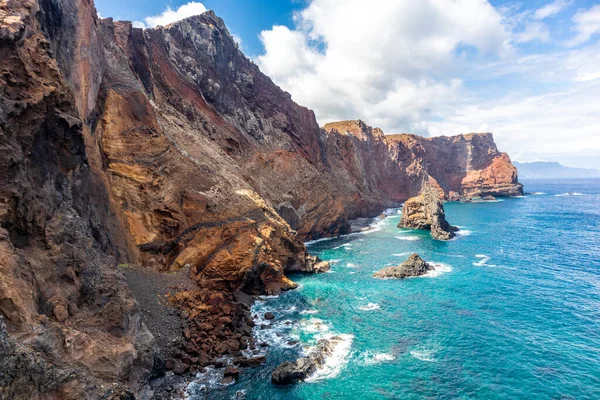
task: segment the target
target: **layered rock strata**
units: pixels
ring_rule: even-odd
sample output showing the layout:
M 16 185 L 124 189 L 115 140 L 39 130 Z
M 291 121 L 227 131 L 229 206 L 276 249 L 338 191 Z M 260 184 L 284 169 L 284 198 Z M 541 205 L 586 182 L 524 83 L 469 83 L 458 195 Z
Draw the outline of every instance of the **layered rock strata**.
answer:
M 245 346 L 252 347 L 248 307 L 242 296 L 258 294 L 276 294 L 296 286 L 284 273 L 326 271 L 327 265 L 308 255 L 302 241 L 349 232 L 352 218 L 376 216 L 381 210 L 418 194 L 427 182 L 448 195 L 452 190 L 466 197 L 521 194 L 522 190 L 509 157 L 497 150 L 490 133 L 427 139 L 412 135 L 388 135 L 357 120 L 318 126 L 312 111 L 295 103 L 240 52 L 221 19 L 209 12 L 167 26 L 146 30 L 134 28 L 131 23 L 99 18 L 90 0 L 0 0 L 0 311 L 7 325 L 2 357 L 12 345 L 40 375 L 30 381 L 10 379 L 20 374 L 16 362 L 7 366 L 9 373 L 0 379 L 3 392 L 15 397 L 28 392 L 30 397 L 89 398 L 146 394 L 148 380 L 164 372 L 164 364 L 178 372 L 198 370 L 225 354 L 235 358 L 240 365 L 253 365 L 262 359 L 243 360 L 240 355 Z M 166 273 L 186 269 L 192 284 L 173 291 L 169 297 L 184 325 L 178 336 L 179 350 L 159 357 L 157 345 L 142 320 L 136 304 L 119 268 L 119 263 Z
M 6 324 L 2 329 L 0 398 L 55 398 L 70 399 L 112 397 L 111 387 L 130 387 L 125 392 L 137 392 L 152 375 L 155 358 L 154 339 L 141 321 L 139 311 L 123 278 L 117 269 L 117 259 L 123 258 L 124 237 L 112 215 L 111 202 L 100 177 L 91 172 L 85 144 L 82 124 L 72 93 L 60 70 L 40 18 L 42 11 L 37 1 L 0 1 L 0 313 Z
M 397 227 L 404 228 L 430 231 L 433 238 L 437 240 L 449 240 L 455 237 L 456 233 L 459 229 L 449 224 L 446 220 L 442 201 L 440 197 L 440 192 L 428 184 L 418 196 L 408 199 L 405 203 L 402 210 L 402 217 Z
M 417 254 L 413 252 L 405 262 L 398 266 L 386 267 L 372 275 L 376 278 L 386 279 L 390 278 L 397 279 L 402 279 L 410 277 L 414 277 L 423 275 L 435 269 L 432 265 L 426 262 Z

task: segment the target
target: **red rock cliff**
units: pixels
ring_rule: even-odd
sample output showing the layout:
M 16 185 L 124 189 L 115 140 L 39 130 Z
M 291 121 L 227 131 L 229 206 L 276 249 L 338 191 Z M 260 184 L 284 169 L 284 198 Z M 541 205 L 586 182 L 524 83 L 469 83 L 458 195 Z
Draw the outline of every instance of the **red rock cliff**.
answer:
M 296 104 L 240 52 L 221 19 L 209 12 L 163 27 L 146 30 L 133 28 L 131 23 L 98 18 L 89 0 L 7 0 L 0 2 L 0 242 L 0 308 L 10 337 L 0 343 L 12 354 L 6 367 L 24 378 L 40 368 L 40 358 L 50 365 L 67 365 L 30 381 L 0 380 L 7 393 L 18 396 L 22 387 L 35 397 L 51 394 L 68 398 L 108 396 L 101 385 L 115 382 L 137 391 L 148 378 L 155 362 L 153 339 L 141 321 L 132 297 L 116 266 L 119 261 L 159 271 L 175 271 L 187 266 L 199 289 L 180 293 L 172 300 L 185 310 L 190 327 L 198 317 L 221 320 L 209 331 L 185 340 L 203 356 L 194 358 L 201 366 L 223 353 L 235 353 L 244 341 L 237 332 L 248 328 L 227 303 L 236 289 L 250 294 L 275 293 L 296 287 L 284 274 L 288 271 L 311 271 L 315 263 L 300 240 L 348 232 L 348 219 L 373 215 L 418 193 L 425 182 L 465 196 L 521 194 L 515 169 L 506 154 L 498 152 L 489 133 L 425 139 L 414 135 L 387 136 L 357 120 L 318 126 L 312 111 Z M 18 364 L 19 357 L 29 357 L 29 364 Z M 226 346 L 220 344 L 233 336 L 237 338 Z

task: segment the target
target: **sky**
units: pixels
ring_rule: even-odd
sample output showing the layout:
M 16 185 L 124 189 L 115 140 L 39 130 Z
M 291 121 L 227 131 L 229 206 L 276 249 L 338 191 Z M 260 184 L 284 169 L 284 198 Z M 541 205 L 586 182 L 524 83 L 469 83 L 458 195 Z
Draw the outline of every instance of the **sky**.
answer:
M 313 109 L 320 124 L 345 119 L 360 119 L 389 133 L 413 133 L 427 136 L 450 135 L 469 132 L 492 132 L 500 149 L 518 161 L 558 161 L 568 166 L 600 169 L 600 1 L 566 0 L 501 1 L 473 0 L 205 0 L 201 2 L 150 0 L 95 0 L 100 16 L 133 21 L 139 27 L 162 25 L 211 9 L 223 19 L 242 50 L 251 59 L 298 103 Z

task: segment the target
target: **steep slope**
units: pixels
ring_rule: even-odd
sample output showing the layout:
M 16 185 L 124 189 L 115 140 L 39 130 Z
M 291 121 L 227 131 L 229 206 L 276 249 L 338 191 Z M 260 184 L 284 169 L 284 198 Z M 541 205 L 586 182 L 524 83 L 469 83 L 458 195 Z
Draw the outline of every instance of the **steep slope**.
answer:
M 408 153 L 413 155 L 412 164 L 407 169 L 422 169 L 446 195 L 454 196 L 458 194 L 466 198 L 481 197 L 488 195 L 499 196 L 514 196 L 523 194 L 523 187 L 518 181 L 517 169 L 513 166 L 507 154 L 499 152 L 495 144 L 491 133 L 472 133 L 448 137 L 444 136 L 428 138 L 406 134 L 385 136 L 396 155 L 398 160 L 401 164 Z
M 173 333 L 182 340 L 177 361 L 167 360 L 168 366 L 182 372 L 212 363 L 224 353 L 238 358 L 241 349 L 253 346 L 248 308 L 238 300 L 245 294 L 276 294 L 295 287 L 284 272 L 313 271 L 319 260 L 309 256 L 301 240 L 349 232 L 349 219 L 373 215 L 418 193 L 425 183 L 468 197 L 487 194 L 512 195 L 522 191 L 509 158 L 497 150 L 490 134 L 472 134 L 449 138 L 424 139 L 413 135 L 388 136 L 358 120 L 318 126 L 312 111 L 298 105 L 240 52 L 221 19 L 209 12 L 167 26 L 146 30 L 133 28 L 131 23 L 98 18 L 90 0 L 0 0 L 0 308 L 8 334 L 0 329 L 0 350 L 8 361 L 0 376 L 0 387 L 9 397 L 54 395 L 67 398 L 125 396 L 126 388 L 139 393 L 152 374 L 163 370 L 154 341 L 144 324 L 117 264 L 121 263 L 163 272 L 186 269 L 198 288 L 180 290 L 169 298 L 179 308 L 185 329 Z
M 1 398 L 36 398 L 43 395 L 61 398 L 95 398 L 129 391 L 122 384 L 137 390 L 141 381 L 148 379 L 154 363 L 153 338 L 141 322 L 138 310 L 116 264 L 122 237 L 111 220 L 108 196 L 100 182 L 89 170 L 82 130 L 72 94 L 62 77 L 36 19 L 38 10 L 36 2 L 13 2 L 10 9 L 3 2 L 0 11 L 0 197 L 0 383 Z M 12 337 L 6 338 L 6 328 Z
M 482 197 L 487 195 L 502 196 L 514 196 L 523 194 L 522 186 L 518 181 L 517 170 L 512 164 L 508 155 L 498 151 L 491 133 L 473 133 L 448 137 L 444 136 L 428 138 L 410 134 L 386 135 L 378 128 L 371 128 L 361 121 L 344 121 L 326 124 L 328 159 L 330 163 L 336 163 L 335 172 L 343 182 L 353 182 L 360 193 L 370 193 L 375 199 L 375 204 L 387 204 L 405 200 L 418 194 L 426 183 L 440 189 L 446 198 L 460 195 L 465 198 Z M 347 176 L 339 176 L 345 172 Z

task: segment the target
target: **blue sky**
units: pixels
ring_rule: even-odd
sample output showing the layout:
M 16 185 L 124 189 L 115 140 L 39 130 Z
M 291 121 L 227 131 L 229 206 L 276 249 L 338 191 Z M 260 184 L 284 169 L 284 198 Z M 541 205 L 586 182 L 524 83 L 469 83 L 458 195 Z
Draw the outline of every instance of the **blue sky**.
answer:
M 259 39 L 259 33 L 264 30 L 271 29 L 273 25 L 293 25 L 292 17 L 294 11 L 300 10 L 307 2 L 303 0 L 210 0 L 201 2 L 208 8 L 212 10 L 224 20 L 229 30 L 242 38 L 245 53 L 252 56 L 262 53 L 263 47 Z M 141 21 L 146 17 L 160 14 L 168 7 L 176 9 L 189 1 L 133 0 L 124 1 L 120 0 L 96 0 L 96 7 L 103 17 L 113 17 L 120 20 Z
M 135 21 L 137 26 L 152 27 L 212 8 L 241 43 L 241 48 L 269 76 L 298 102 L 314 110 L 320 124 L 341 119 L 361 119 L 390 133 L 408 132 L 432 136 L 477 131 L 492 131 L 500 148 L 519 161 L 548 160 L 579 167 L 600 168 L 600 1 L 580 0 L 491 1 L 481 0 L 287 0 L 208 0 L 190 3 L 186 1 L 96 0 L 96 7 L 102 16 Z

